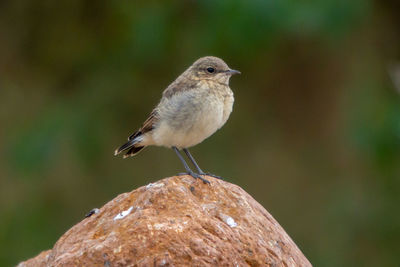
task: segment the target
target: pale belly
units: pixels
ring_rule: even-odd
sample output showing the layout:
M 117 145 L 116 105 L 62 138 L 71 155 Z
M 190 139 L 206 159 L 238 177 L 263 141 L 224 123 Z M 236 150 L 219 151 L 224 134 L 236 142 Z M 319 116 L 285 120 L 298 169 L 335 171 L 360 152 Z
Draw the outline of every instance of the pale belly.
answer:
M 155 145 L 170 147 L 175 146 L 179 148 L 187 148 L 198 144 L 218 130 L 223 124 L 223 105 L 219 105 L 208 109 L 198 114 L 193 114 L 193 120 L 190 124 L 188 121 L 184 127 L 173 127 L 166 121 L 160 123 L 159 127 L 154 131 L 152 136 Z
M 227 90 L 219 94 L 213 94 L 205 91 L 202 95 L 192 91 L 184 93 L 160 103 L 158 107 L 160 116 L 160 120 L 153 130 L 146 136 L 142 142 L 145 145 L 154 145 L 170 147 L 174 146 L 178 148 L 187 148 L 198 144 L 211 135 L 225 124 L 232 110 L 233 102 L 233 93 L 228 87 Z

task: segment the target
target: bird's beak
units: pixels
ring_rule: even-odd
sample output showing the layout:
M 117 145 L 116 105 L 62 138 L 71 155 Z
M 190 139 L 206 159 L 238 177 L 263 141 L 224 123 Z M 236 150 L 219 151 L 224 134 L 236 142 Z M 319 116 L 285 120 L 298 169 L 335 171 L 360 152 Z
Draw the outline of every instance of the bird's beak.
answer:
M 230 75 L 241 74 L 241 72 L 237 70 L 229 69 L 231 70 L 227 70 L 226 73 Z

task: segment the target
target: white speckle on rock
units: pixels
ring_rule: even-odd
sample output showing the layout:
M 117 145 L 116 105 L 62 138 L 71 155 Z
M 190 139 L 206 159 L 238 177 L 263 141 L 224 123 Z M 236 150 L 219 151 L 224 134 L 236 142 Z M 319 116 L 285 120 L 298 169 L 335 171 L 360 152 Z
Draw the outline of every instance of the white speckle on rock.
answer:
M 178 189 L 182 192 L 185 192 L 183 193 L 187 192 L 187 188 L 185 187 L 181 186 L 176 189 Z
M 213 211 L 217 210 L 217 208 L 215 204 L 204 204 L 202 205 L 201 206 L 203 211 L 209 212 L 213 212 Z M 222 216 L 227 216 L 225 215 L 224 215 Z M 221 218 L 222 220 L 222 217 Z
M 96 250 L 102 250 L 104 247 L 105 246 L 101 243 L 97 245 L 93 248 Z
M 164 228 L 168 225 L 165 223 L 155 223 L 154 225 L 154 229 L 157 230 L 159 230 Z
M 269 240 L 268 243 L 270 246 L 270 247 L 274 247 L 278 245 L 276 244 L 278 244 L 276 240 Z
M 163 183 L 151 183 L 147 185 L 146 188 L 146 189 L 155 188 L 159 188 L 165 186 L 165 184 Z
M 150 230 L 163 231 L 167 231 L 171 230 L 177 232 L 183 232 L 184 228 L 185 230 L 185 225 L 187 225 L 187 222 L 175 223 L 171 223 L 166 222 L 162 223 L 155 223 L 152 225 L 148 224 L 147 227 Z
M 233 218 L 227 215 L 223 214 L 219 214 L 219 218 L 222 220 L 228 225 L 233 228 L 238 226 L 237 225 L 237 224 Z
M 129 209 L 121 212 L 114 217 L 114 221 L 117 220 L 122 219 L 128 215 L 129 215 L 133 208 L 133 207 L 132 205 Z
M 100 212 L 101 211 L 97 208 L 95 208 L 91 211 L 95 214 L 96 214 Z
M 237 224 L 234 220 L 233 218 L 229 217 L 226 221 L 227 224 L 231 227 L 236 227 L 237 225 Z
M 114 254 L 120 253 L 122 251 L 122 247 L 121 244 L 118 248 L 114 248 L 113 251 Z

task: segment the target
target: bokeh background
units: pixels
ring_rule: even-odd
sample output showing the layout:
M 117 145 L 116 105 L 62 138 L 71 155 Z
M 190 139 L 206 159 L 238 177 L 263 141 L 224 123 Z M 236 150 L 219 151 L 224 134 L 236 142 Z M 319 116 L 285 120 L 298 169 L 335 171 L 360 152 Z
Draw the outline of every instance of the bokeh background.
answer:
M 400 1 L 344 0 L 298 1 L 291 0 L 151 1 L 61 0 L 55 1 L 9 0 L 0 2 L 0 266 L 10 266 L 50 248 L 60 236 L 94 207 L 100 207 L 117 195 L 184 170 L 172 150 L 153 147 L 128 160 L 114 157 L 113 152 L 145 119 L 160 97 L 162 90 L 196 59 L 206 55 L 218 56 L 243 74 L 230 79 L 236 100 L 231 118 L 223 129 L 191 151 L 202 168 L 222 176 L 245 189 L 275 217 L 315 266 L 398 266 L 400 251 L 400 91 Z

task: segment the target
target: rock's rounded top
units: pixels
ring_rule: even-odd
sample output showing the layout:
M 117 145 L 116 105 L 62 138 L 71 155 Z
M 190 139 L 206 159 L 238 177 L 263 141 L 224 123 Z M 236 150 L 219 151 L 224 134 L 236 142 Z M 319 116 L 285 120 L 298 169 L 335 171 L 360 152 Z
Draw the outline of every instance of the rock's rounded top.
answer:
M 209 177 L 211 186 L 189 176 L 174 176 L 139 188 L 131 192 L 119 195 L 90 216 L 84 219 L 69 230 L 57 241 L 52 250 L 20 264 L 20 266 L 38 266 L 39 261 L 43 266 L 190 266 L 312 266 L 282 228 L 266 210 L 241 188 L 230 183 Z

